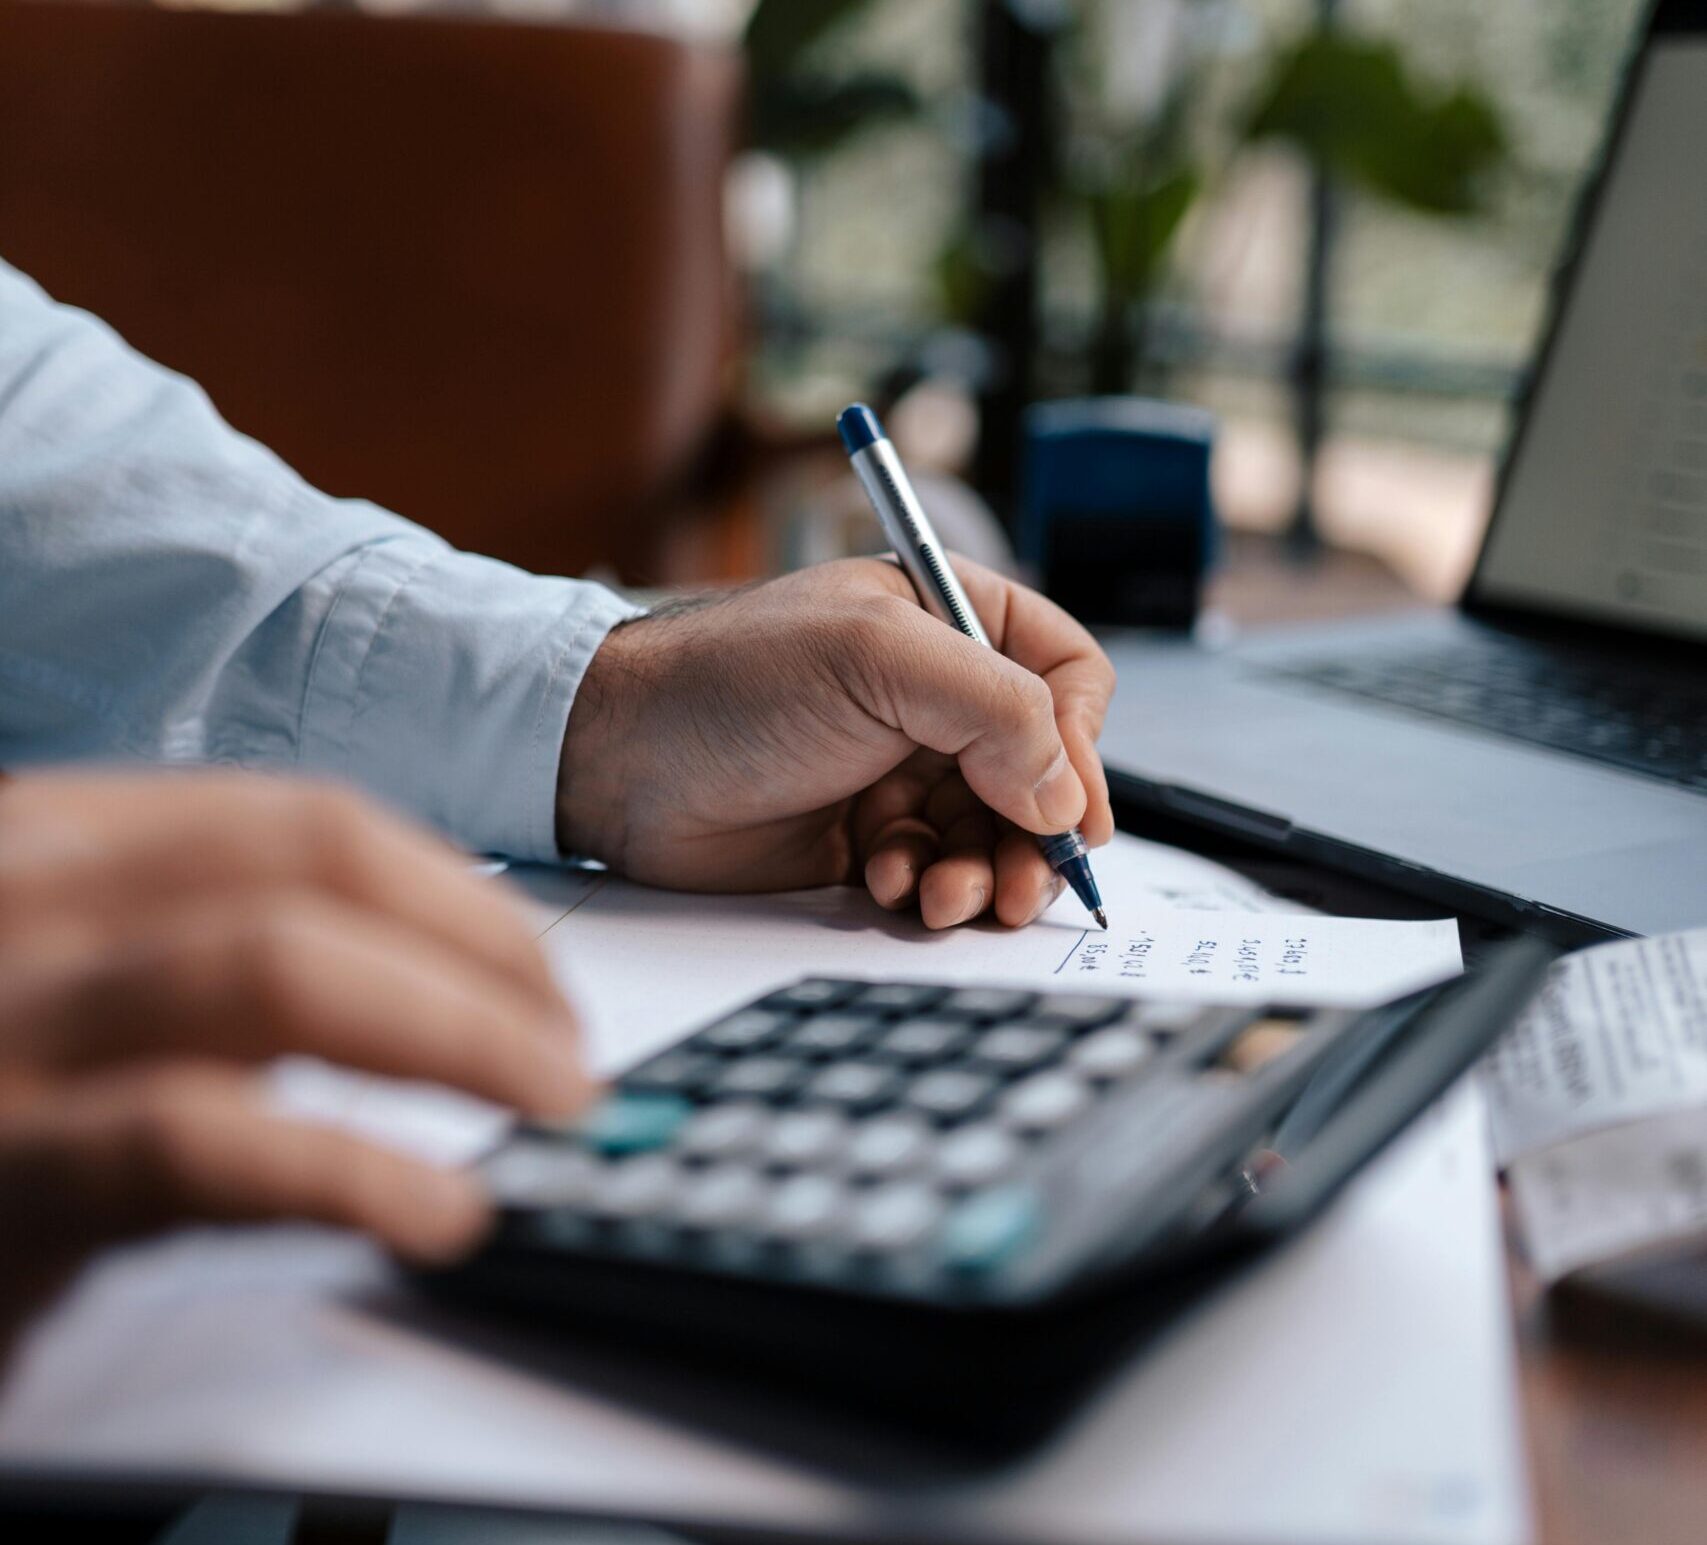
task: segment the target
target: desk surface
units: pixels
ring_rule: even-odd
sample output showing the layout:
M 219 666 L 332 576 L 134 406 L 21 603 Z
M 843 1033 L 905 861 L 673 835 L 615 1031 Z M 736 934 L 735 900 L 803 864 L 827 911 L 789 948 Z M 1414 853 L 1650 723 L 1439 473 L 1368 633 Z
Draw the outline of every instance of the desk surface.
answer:
M 1700 1464 L 1707 1442 L 1707 1338 L 1694 1338 L 1546 1299 L 1508 1241 L 1509 1278 L 1518 1347 L 1527 1445 L 1537 1504 L 1540 1545 L 1598 1545 L 1617 1538 L 1662 1545 L 1701 1539 Z M 1308 568 L 1290 563 L 1273 542 L 1234 537 L 1212 588 L 1211 603 L 1241 624 L 1259 625 L 1376 612 L 1415 604 L 1415 599 L 1382 566 L 1354 556 L 1330 553 Z M 376 1543 L 387 1536 L 383 1516 L 365 1532 L 341 1517 L 339 1539 Z
M 1527 1441 L 1542 1545 L 1600 1545 L 1615 1538 L 1661 1545 L 1702 1539 L 1700 1466 L 1707 1451 L 1707 1334 L 1698 1337 L 1580 1306 L 1561 1306 L 1546 1299 L 1511 1242 L 1508 1222 L 1508 1253 Z M 1354 555 L 1331 552 L 1307 568 L 1287 560 L 1276 543 L 1234 536 L 1210 594 L 1210 604 L 1244 625 L 1266 625 L 1372 613 L 1416 604 L 1416 599 L 1381 565 Z

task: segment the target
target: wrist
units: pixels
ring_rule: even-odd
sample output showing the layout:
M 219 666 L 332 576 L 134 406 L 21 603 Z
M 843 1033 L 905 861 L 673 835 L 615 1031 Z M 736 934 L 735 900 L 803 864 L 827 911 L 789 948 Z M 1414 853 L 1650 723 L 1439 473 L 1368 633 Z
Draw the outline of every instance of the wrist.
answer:
M 635 706 L 647 693 L 642 676 L 642 655 L 636 636 L 645 617 L 620 621 L 605 637 L 591 659 L 576 692 L 565 731 L 556 786 L 556 840 L 562 854 L 594 859 L 620 869 L 629 838 L 627 754 L 633 745 Z

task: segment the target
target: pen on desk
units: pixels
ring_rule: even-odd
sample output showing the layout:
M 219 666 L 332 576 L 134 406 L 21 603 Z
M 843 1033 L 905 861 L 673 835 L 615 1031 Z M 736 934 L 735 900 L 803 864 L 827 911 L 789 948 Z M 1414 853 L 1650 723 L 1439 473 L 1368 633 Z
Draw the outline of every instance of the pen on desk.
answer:
M 898 456 L 873 410 L 862 404 L 852 404 L 838 416 L 838 429 L 855 471 L 880 520 L 886 536 L 925 607 L 978 644 L 993 647 L 905 473 Z M 1045 859 L 1067 883 L 1104 930 L 1109 926 L 1081 833 L 1077 830 L 1037 838 Z

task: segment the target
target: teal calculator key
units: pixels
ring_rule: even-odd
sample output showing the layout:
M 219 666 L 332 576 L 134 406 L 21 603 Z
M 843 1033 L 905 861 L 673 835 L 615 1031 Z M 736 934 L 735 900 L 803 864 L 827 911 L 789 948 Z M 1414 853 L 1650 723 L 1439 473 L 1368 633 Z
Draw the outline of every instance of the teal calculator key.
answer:
M 694 1109 L 687 1101 L 665 1094 L 621 1092 L 609 1097 L 585 1116 L 577 1125 L 577 1131 L 588 1146 L 605 1154 L 615 1156 L 641 1153 L 665 1147 L 672 1141 Z
M 951 1213 L 941 1233 L 941 1248 L 945 1266 L 957 1272 L 977 1276 L 995 1274 L 1019 1259 L 1038 1236 L 1042 1219 L 1040 1200 L 1032 1190 L 1023 1186 L 1000 1186 L 968 1198 Z

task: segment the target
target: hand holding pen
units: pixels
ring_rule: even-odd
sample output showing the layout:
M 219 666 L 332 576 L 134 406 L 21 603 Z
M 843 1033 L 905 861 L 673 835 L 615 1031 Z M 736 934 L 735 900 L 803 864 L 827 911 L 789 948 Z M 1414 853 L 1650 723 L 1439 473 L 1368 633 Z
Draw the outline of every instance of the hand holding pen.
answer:
M 986 648 L 924 610 L 904 569 L 885 559 L 855 558 L 808 567 L 756 586 L 707 594 L 617 626 L 597 649 L 575 694 L 559 769 L 558 845 L 649 884 L 702 891 L 794 890 L 829 885 L 862 885 L 887 910 L 914 909 L 930 929 L 949 928 L 984 916 L 1019 927 L 1046 911 L 1065 883 L 1041 853 L 1037 838 L 1079 828 L 1092 846 L 1114 829 L 1097 745 L 1114 684 L 1111 664 L 1090 634 L 1057 606 L 1010 579 L 959 559 L 957 577 L 995 648 Z
M 863 404 L 853 404 L 839 416 L 838 429 L 854 467 L 890 543 L 924 607 L 971 640 L 987 648 L 993 646 L 874 412 Z M 1102 929 L 1107 930 L 1107 918 L 1081 833 L 1075 828 L 1062 833 L 1038 835 L 1038 844 L 1051 867 L 1071 887 Z

